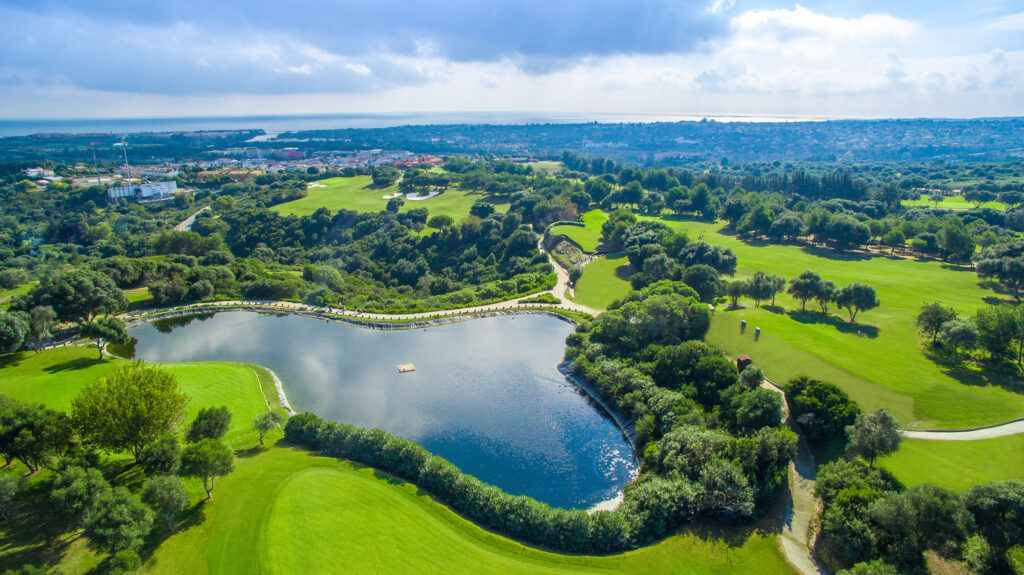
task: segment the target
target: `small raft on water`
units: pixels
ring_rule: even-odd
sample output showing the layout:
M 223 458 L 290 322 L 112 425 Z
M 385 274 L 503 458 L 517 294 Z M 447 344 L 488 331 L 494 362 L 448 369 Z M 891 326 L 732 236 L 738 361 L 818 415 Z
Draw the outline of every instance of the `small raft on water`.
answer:
M 414 365 L 410 363 L 406 364 L 398 364 L 397 367 L 399 373 L 403 373 L 415 371 Z

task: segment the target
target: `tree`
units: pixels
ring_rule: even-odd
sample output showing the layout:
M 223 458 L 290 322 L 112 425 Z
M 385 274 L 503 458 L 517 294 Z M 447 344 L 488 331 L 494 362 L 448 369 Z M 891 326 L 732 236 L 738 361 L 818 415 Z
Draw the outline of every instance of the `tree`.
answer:
M 814 298 L 820 306 L 822 313 L 827 314 L 828 312 L 828 304 L 835 300 L 836 288 L 834 283 L 830 280 L 825 280 L 823 279 L 817 284 Z
M 935 302 L 922 305 L 916 319 L 916 326 L 923 335 L 930 336 L 932 345 L 934 345 L 938 334 L 944 324 L 957 318 L 956 313 L 952 307 L 944 306 L 939 302 Z
M 718 272 L 710 266 L 702 264 L 698 264 L 690 267 L 687 267 L 683 274 L 682 279 L 684 283 L 694 289 L 700 295 L 700 301 L 707 303 L 713 301 L 717 295 L 720 288 L 720 284 Z
M 811 299 L 815 298 L 822 280 L 821 276 L 810 270 L 805 270 L 796 278 L 790 280 L 790 286 L 787 292 L 795 298 L 801 301 L 802 306 L 802 310 L 806 310 L 806 302 Z
M 127 344 L 131 342 L 131 338 L 126 329 L 124 324 L 119 318 L 112 316 L 104 316 L 92 321 L 86 322 L 81 325 L 80 332 L 82 337 L 95 340 L 100 358 L 102 360 L 104 347 L 108 343 Z
M 86 535 L 94 546 L 110 553 L 114 553 L 125 550 L 137 550 L 152 527 L 153 513 L 139 499 L 124 487 L 118 487 L 99 494 L 86 517 L 84 525 Z
M 172 532 L 176 530 L 174 522 L 174 516 L 186 508 L 190 499 L 184 483 L 180 478 L 170 475 L 161 475 L 150 478 L 147 482 L 141 499 L 153 508 L 166 523 L 168 530 Z
M 892 453 L 898 449 L 901 439 L 898 422 L 887 410 L 882 409 L 873 413 L 858 415 L 853 425 L 846 427 L 846 434 L 849 442 L 847 448 L 848 453 L 865 458 L 873 468 L 873 461 L 878 457 Z
M 386 207 L 386 211 L 393 214 L 397 214 L 405 203 L 404 197 L 400 196 L 394 196 L 388 200 Z
M 849 399 L 846 393 L 833 384 L 801 376 L 790 380 L 784 387 L 790 404 L 791 414 L 796 421 L 804 430 L 811 442 L 842 437 L 847 426 L 854 424 L 856 418 L 861 412 L 855 403 Z
M 0 473 L 0 521 L 4 521 L 10 517 L 10 512 L 24 485 L 24 478 L 18 476 L 12 473 Z
M 28 323 L 20 314 L 14 313 L 0 313 L 0 353 L 11 353 L 17 351 L 22 347 L 30 330 Z
M 989 352 L 993 359 L 1003 359 L 1009 357 L 1013 351 L 1017 351 L 1018 363 L 1020 363 L 1022 354 L 1021 343 L 1024 338 L 1024 320 L 1020 308 L 1003 305 L 978 309 L 972 320 L 978 331 L 978 346 Z
M 986 190 L 980 190 L 979 189 L 967 191 L 964 195 L 964 199 L 974 204 L 976 209 L 980 208 L 981 205 L 988 202 L 994 201 L 997 197 L 996 193 Z
M 138 462 L 140 466 L 148 476 L 165 475 L 174 475 L 180 467 L 181 457 L 181 448 L 176 437 L 165 437 L 147 445 L 139 455 Z
M 761 307 L 761 301 L 772 297 L 774 288 L 772 281 L 765 272 L 759 270 L 754 276 L 746 285 L 746 293 L 754 302 L 754 307 Z
M 223 445 L 219 440 L 207 438 L 186 447 L 183 452 L 182 457 L 181 475 L 189 477 L 196 477 L 202 480 L 204 488 L 207 494 L 207 499 L 211 499 L 216 477 L 222 476 L 233 471 L 233 464 L 234 456 L 230 448 Z
M 960 227 L 948 224 L 938 231 L 937 237 L 940 249 L 942 250 L 942 260 L 969 260 L 975 251 L 975 244 L 972 236 Z
M 39 354 L 40 343 L 43 339 L 51 337 L 51 330 L 56 321 L 56 314 L 52 308 L 48 306 L 35 306 L 29 312 L 29 331 L 26 340 L 36 344 L 33 349 Z
M 279 411 L 274 410 L 263 413 L 256 417 L 253 422 L 253 427 L 259 434 L 260 445 L 264 445 L 264 435 L 274 428 L 279 426 L 284 423 L 285 419 L 284 415 Z
M 69 466 L 60 470 L 54 479 L 51 489 L 50 498 L 58 510 L 72 518 L 77 522 L 83 521 L 101 495 L 105 494 L 111 490 L 111 486 L 98 469 L 90 467 Z
M 443 214 L 431 217 L 427 222 L 427 225 L 432 228 L 439 229 L 450 227 L 454 224 L 453 217 Z
M 867 311 L 878 307 L 879 301 L 876 295 L 875 289 L 871 286 L 859 283 L 852 283 L 844 286 L 835 292 L 834 300 L 837 306 L 847 309 L 850 316 L 851 323 L 855 322 L 856 315 L 861 311 Z
M 70 422 L 66 414 L 47 408 L 41 404 L 28 404 L 8 403 L 0 414 L 0 451 L 8 460 L 17 459 L 23 462 L 32 474 L 42 466 L 47 466 L 52 460 L 65 456 L 74 444 L 74 433 Z
M 197 442 L 203 439 L 222 439 L 227 432 L 230 425 L 232 415 L 226 406 L 208 407 L 201 408 L 191 425 L 186 435 L 186 439 L 190 442 Z
M 726 295 L 731 299 L 731 307 L 736 308 L 738 305 L 738 299 L 748 293 L 748 281 L 744 280 L 734 280 L 727 283 L 725 289 Z
M 739 379 L 740 383 L 748 390 L 759 389 L 765 378 L 762 370 L 754 365 L 749 365 L 740 372 Z
M 900 229 L 894 228 L 885 234 L 882 240 L 883 245 L 891 248 L 891 253 L 895 253 L 895 249 L 903 247 L 906 242 L 905 236 Z
M 113 314 L 124 310 L 128 303 L 123 293 L 109 276 L 100 272 L 83 269 L 62 276 L 44 277 L 39 284 L 31 289 L 25 300 L 30 303 L 28 307 L 47 306 L 52 308 L 60 320 L 83 324 L 100 315 Z
M 959 319 L 955 319 L 943 324 L 938 336 L 939 341 L 951 352 L 954 357 L 958 359 L 962 351 L 968 352 L 976 348 L 979 336 L 977 327 L 973 322 Z
M 977 529 L 996 553 L 1001 553 L 1024 540 L 1024 480 L 1004 480 L 976 486 L 967 491 L 963 497 L 963 503 L 968 512 L 973 516 Z
M 494 204 L 478 201 L 471 206 L 470 211 L 471 215 L 484 219 L 495 213 L 496 209 Z
M 873 561 L 857 563 L 853 567 L 839 571 L 836 575 L 900 575 L 896 568 L 881 559 L 877 559 Z
M 176 376 L 162 369 L 137 362 L 121 366 L 102 379 L 84 388 L 72 401 L 72 420 L 84 442 L 111 451 L 129 451 L 138 459 L 143 447 L 161 437 L 175 434 L 184 416 L 189 397 L 179 391 Z
M 736 428 L 742 433 L 750 434 L 764 427 L 777 426 L 783 421 L 783 400 L 781 394 L 769 389 L 759 387 L 751 391 L 738 395 L 734 401 Z

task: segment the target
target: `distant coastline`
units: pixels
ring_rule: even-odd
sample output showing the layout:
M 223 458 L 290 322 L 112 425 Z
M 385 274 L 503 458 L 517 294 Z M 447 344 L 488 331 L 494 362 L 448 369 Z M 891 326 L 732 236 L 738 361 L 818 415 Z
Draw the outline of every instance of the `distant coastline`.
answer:
M 819 121 L 848 118 L 817 116 L 698 114 L 600 114 L 544 112 L 413 112 L 407 113 L 295 115 L 184 117 L 155 118 L 0 119 L 0 137 L 22 136 L 40 133 L 125 133 L 177 131 L 262 129 L 268 131 L 321 130 L 356 128 L 361 129 L 384 128 L 407 125 L 470 124 L 599 123 L 644 123 L 713 120 L 720 122 L 788 122 Z

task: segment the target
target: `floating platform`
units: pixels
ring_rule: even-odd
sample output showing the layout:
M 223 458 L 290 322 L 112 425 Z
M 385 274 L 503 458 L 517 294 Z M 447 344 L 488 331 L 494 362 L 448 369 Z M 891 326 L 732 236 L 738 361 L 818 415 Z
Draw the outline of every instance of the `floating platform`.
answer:
M 398 364 L 397 367 L 399 373 L 403 373 L 415 371 L 414 365 L 410 363 L 406 364 Z

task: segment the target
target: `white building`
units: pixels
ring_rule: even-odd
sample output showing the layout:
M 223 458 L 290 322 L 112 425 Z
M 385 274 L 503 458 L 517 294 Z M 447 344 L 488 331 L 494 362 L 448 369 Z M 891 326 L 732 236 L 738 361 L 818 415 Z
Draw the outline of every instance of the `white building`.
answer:
M 137 185 L 112 187 L 107 190 L 108 199 L 112 201 L 121 198 L 133 198 L 139 200 L 147 200 L 162 199 L 172 197 L 177 191 L 177 185 L 176 181 L 164 181 Z

